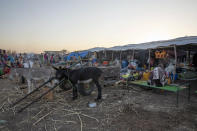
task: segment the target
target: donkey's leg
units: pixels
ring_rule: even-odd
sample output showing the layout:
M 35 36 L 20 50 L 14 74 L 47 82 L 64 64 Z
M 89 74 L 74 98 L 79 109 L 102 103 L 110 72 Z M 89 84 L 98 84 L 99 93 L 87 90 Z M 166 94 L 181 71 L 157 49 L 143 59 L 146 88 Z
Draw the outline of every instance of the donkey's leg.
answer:
M 75 84 L 73 87 L 73 100 L 77 99 L 78 95 L 77 86 Z
M 96 85 L 98 89 L 98 95 L 97 100 L 101 99 L 102 97 L 102 87 L 100 85 L 98 81 L 94 81 L 94 82 Z

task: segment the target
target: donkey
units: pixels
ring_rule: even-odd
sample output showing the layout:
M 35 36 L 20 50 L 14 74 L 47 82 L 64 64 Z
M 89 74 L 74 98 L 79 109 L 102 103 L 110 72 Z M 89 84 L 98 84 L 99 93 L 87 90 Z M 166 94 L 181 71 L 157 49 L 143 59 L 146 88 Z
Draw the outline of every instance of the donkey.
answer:
M 98 89 L 98 96 L 96 100 L 100 100 L 102 97 L 102 88 L 99 83 L 99 81 L 101 77 L 103 72 L 99 68 L 95 67 L 88 67 L 76 69 L 62 68 L 57 68 L 53 66 L 53 67 L 56 71 L 55 77 L 60 81 L 60 80 L 64 79 L 68 80 L 72 83 L 73 87 L 73 100 L 77 99 L 78 95 L 77 84 L 82 83 L 87 83 L 93 81 L 96 85 Z

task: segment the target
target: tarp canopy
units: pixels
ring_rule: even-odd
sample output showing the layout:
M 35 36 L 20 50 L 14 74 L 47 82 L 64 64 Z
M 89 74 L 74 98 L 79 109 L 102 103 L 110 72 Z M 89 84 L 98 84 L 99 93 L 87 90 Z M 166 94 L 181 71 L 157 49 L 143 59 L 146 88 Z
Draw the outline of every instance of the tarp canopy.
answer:
M 102 51 L 107 49 L 108 48 L 100 47 L 96 47 L 94 48 L 89 49 L 86 51 L 93 52 L 97 52 Z
M 189 37 L 182 37 L 174 39 L 161 41 L 157 41 L 149 42 L 138 44 L 130 44 L 123 46 L 117 46 L 110 48 L 106 49 L 109 50 L 122 50 L 137 49 L 152 49 L 160 47 L 165 47 L 173 45 L 181 46 L 188 45 L 188 44 L 192 46 L 197 46 L 197 36 L 191 36 Z
M 93 48 L 88 50 L 91 51 L 101 51 L 105 50 L 118 51 L 130 50 L 134 49 L 136 50 L 140 49 L 138 50 L 149 49 L 155 49 L 161 47 L 167 47 L 173 45 L 181 46 L 188 45 L 193 46 L 197 46 L 197 36 L 187 36 L 185 37 L 181 37 L 173 39 L 168 40 L 156 41 L 143 43 L 137 44 L 130 44 L 122 46 L 116 46 L 109 48 L 105 48 L 99 47 L 101 48 Z
M 74 52 L 70 53 L 67 57 L 67 60 L 70 60 L 71 58 L 72 57 L 76 57 L 74 58 L 79 59 L 79 57 L 82 58 L 86 57 L 88 55 L 88 51 L 85 51 L 81 52 Z

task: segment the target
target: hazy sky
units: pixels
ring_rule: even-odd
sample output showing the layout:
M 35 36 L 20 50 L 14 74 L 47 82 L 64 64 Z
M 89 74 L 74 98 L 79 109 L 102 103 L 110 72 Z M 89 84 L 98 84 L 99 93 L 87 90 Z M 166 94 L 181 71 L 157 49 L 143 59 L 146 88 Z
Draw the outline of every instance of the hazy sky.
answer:
M 40 52 L 46 50 L 57 50 L 66 49 L 70 51 L 87 49 L 94 47 L 112 47 L 112 46 L 138 43 L 157 40 L 162 40 L 185 36 L 197 35 L 197 0 L 0 0 L 0 48 L 20 51 L 33 52 Z

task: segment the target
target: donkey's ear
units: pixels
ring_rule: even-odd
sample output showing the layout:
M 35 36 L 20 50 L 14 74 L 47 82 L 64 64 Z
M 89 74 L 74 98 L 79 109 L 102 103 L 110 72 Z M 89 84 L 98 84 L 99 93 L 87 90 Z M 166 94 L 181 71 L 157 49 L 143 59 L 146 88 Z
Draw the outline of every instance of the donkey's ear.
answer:
M 65 67 L 61 68 L 64 70 L 67 70 L 67 68 Z
M 60 71 L 62 68 L 62 66 L 59 66 Z
M 72 70 L 66 67 L 64 67 L 61 69 L 68 71 L 66 72 L 70 72 Z
M 59 70 L 57 67 L 53 66 L 52 67 L 53 69 L 58 70 Z

